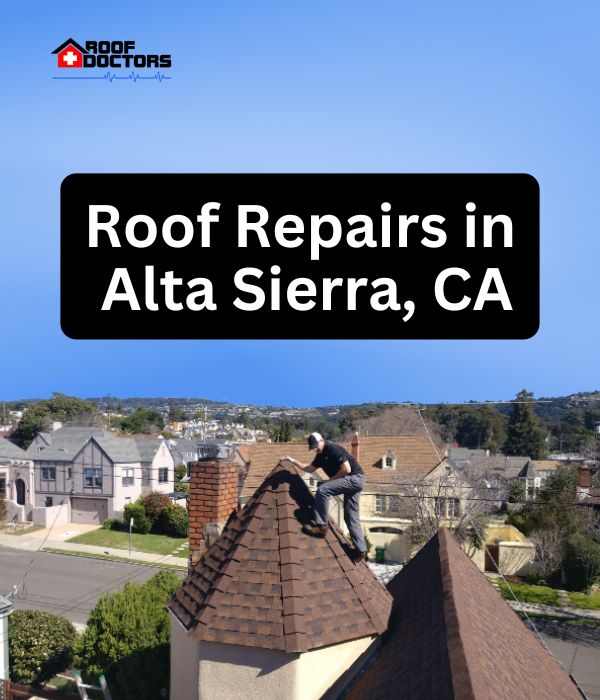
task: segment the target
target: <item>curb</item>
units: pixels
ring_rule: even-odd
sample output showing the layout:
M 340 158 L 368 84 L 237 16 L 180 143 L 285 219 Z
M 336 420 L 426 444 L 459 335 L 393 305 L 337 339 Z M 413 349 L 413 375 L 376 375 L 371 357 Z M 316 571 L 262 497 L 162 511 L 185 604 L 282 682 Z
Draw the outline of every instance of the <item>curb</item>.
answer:
M 186 566 L 175 564 L 170 564 L 162 562 L 152 562 L 145 560 L 140 560 L 131 558 L 99 554 L 76 550 L 66 550 L 50 547 L 44 547 L 41 551 L 43 552 L 68 556 L 118 562 L 119 563 L 126 563 L 149 567 L 175 570 L 182 571 L 188 571 Z

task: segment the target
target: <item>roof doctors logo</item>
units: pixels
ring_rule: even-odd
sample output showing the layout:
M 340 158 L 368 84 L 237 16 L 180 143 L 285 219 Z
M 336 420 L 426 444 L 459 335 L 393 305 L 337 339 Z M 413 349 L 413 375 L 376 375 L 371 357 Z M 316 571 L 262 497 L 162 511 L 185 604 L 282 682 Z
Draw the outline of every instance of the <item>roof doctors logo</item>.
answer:
M 70 37 L 51 53 L 57 56 L 57 68 L 62 69 L 83 69 L 81 72 L 53 76 L 53 80 L 106 80 L 112 83 L 115 80 L 129 80 L 135 82 L 139 80 L 155 80 L 159 82 L 172 79 L 159 70 L 173 67 L 171 54 L 153 54 L 137 53 L 136 48 L 136 42 L 131 40 L 99 41 L 86 41 L 84 47 Z M 107 72 L 101 74 L 96 72 L 88 74 L 85 69 L 103 69 Z M 118 73 L 113 71 L 127 69 L 128 73 Z M 138 69 L 146 70 L 143 74 L 138 73 Z

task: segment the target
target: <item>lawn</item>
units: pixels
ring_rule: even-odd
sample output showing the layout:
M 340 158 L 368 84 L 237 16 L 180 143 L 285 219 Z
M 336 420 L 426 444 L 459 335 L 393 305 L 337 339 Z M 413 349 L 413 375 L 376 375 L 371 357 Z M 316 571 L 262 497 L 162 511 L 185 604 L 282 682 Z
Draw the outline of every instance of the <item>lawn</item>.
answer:
M 588 595 L 583 593 L 568 592 L 568 594 L 571 601 L 576 607 L 595 610 L 600 609 L 600 592 L 596 592 Z
M 166 555 L 170 554 L 181 545 L 187 543 L 187 538 L 180 538 L 157 534 L 140 534 L 132 533 L 131 538 L 131 545 L 132 551 L 145 552 Z M 66 541 L 73 543 L 101 546 L 129 550 L 129 532 L 97 529 L 72 538 Z M 187 557 L 187 550 L 178 551 L 177 556 Z
M 511 583 L 510 587 L 520 602 L 535 603 L 556 606 L 560 606 L 558 593 L 550 587 L 517 583 Z M 499 588 L 503 598 L 507 600 L 515 600 L 511 594 L 506 583 L 502 579 L 498 579 Z

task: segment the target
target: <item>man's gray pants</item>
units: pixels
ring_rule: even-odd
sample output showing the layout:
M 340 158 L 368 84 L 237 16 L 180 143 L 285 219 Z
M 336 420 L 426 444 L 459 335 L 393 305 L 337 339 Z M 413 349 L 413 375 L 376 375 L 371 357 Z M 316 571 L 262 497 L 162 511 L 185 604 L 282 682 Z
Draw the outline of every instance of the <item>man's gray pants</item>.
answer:
M 359 515 L 359 501 L 360 493 L 365 484 L 366 478 L 363 474 L 350 475 L 320 483 L 315 496 L 314 507 L 314 518 L 316 523 L 322 525 L 327 524 L 328 518 L 329 499 L 331 496 L 344 495 L 344 519 L 356 548 L 363 553 L 367 550 Z

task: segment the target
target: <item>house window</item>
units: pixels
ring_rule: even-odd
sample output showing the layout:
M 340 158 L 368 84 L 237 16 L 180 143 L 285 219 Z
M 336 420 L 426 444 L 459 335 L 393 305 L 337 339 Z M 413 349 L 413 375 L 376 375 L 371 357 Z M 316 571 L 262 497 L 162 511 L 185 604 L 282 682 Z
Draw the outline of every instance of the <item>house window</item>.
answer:
M 56 467 L 42 467 L 41 472 L 41 476 L 42 480 L 49 481 L 56 481 Z
M 85 487 L 90 488 L 102 488 L 102 470 L 94 468 L 84 468 L 84 483 Z
M 46 497 L 45 498 L 45 504 L 44 502 L 45 507 L 52 507 L 53 505 L 53 497 L 48 496 Z
M 149 485 L 150 483 L 150 471 L 148 467 L 143 467 L 142 470 L 142 484 L 145 485 Z
M 375 495 L 375 511 L 381 513 L 398 513 L 400 510 L 400 496 L 396 495 L 387 496 L 381 495 Z
M 5 497 L 6 491 L 6 475 L 4 474 L 0 474 L 0 497 Z
M 396 459 L 393 453 L 389 452 L 382 458 L 383 467 L 387 469 L 396 469 Z
M 457 498 L 448 498 L 447 501 L 447 510 L 449 518 L 458 518 L 460 514 L 460 500 Z
M 73 471 L 72 467 L 67 467 L 66 470 L 66 479 L 68 480 L 72 480 L 73 478 Z
M 161 483 L 167 483 L 168 481 L 168 468 L 159 468 L 158 471 L 158 482 Z
M 129 486 L 133 486 L 134 482 L 134 468 L 124 468 L 122 471 L 122 485 L 125 487 Z

